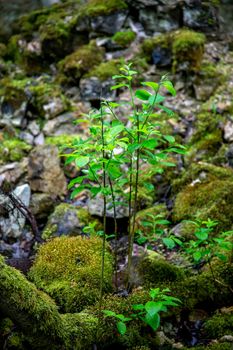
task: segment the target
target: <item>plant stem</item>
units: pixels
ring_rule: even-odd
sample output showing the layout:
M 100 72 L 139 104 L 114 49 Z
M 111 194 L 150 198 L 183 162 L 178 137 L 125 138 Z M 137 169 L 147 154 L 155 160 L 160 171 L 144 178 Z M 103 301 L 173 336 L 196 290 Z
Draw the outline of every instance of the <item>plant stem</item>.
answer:
M 104 126 L 103 113 L 102 108 L 102 104 L 101 107 L 101 132 L 102 152 L 102 156 L 103 160 L 102 164 L 103 176 L 103 198 L 104 202 L 103 215 L 103 238 L 102 251 L 101 270 L 100 291 L 99 310 L 101 310 L 102 302 L 103 298 L 103 294 L 104 274 L 105 252 L 106 240 L 106 196 L 105 192 L 106 186 L 106 170 L 105 161 L 106 157 L 105 150 Z
M 114 220 L 114 234 L 115 242 L 114 259 L 114 276 L 116 292 L 118 289 L 118 282 L 117 265 L 117 243 L 118 237 L 117 220 L 116 210 L 115 197 L 114 190 L 112 182 L 110 177 L 108 177 L 109 182 L 110 186 L 112 200 L 113 204 Z

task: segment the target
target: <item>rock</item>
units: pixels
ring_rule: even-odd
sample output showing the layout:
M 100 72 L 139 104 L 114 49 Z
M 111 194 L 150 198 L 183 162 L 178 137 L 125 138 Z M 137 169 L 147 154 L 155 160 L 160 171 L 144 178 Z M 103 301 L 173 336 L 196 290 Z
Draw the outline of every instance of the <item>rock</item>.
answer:
M 43 108 L 45 112 L 45 118 L 47 119 L 51 119 L 57 116 L 63 112 L 66 108 L 66 107 L 63 102 L 61 98 L 57 97 L 53 98 L 54 99 L 49 100 L 47 104 L 43 105 Z
M 199 1 L 194 1 L 192 5 L 192 1 L 186 0 L 186 6 L 183 7 L 183 25 L 191 28 L 196 30 L 200 30 L 208 32 L 210 32 L 217 29 L 219 24 L 218 14 L 216 9 L 211 3 L 206 3 Z
M 43 237 L 59 236 L 64 235 L 77 235 L 82 233 L 83 221 L 82 223 L 78 217 L 78 209 L 73 206 L 68 204 L 62 203 L 56 207 L 54 213 L 51 214 L 49 218 L 48 222 L 44 231 Z
M 35 136 L 39 135 L 40 131 L 40 127 L 38 123 L 36 121 L 32 121 L 28 124 L 27 129 L 33 136 Z
M 28 144 L 33 145 L 34 139 L 33 135 L 32 135 L 28 132 L 23 132 L 25 131 L 21 132 L 20 131 L 19 138 L 19 139 L 24 141 Z
M 224 126 L 224 139 L 228 142 L 232 142 L 233 140 L 233 122 L 229 120 L 228 120 Z
M 34 143 L 37 147 L 38 146 L 44 145 L 45 141 L 43 132 L 42 134 L 41 132 L 39 135 L 34 138 Z
M 230 335 L 225 335 L 221 337 L 219 341 L 222 342 L 228 342 L 233 343 L 233 335 L 228 334 Z
M 103 217 L 104 209 L 104 202 L 103 198 L 99 195 L 98 195 L 94 198 L 89 200 L 88 205 L 88 209 L 90 214 L 94 216 Z M 128 217 L 128 208 L 124 206 L 117 206 L 116 209 L 116 215 L 117 219 L 121 219 L 127 217 Z M 107 206 L 107 214 L 106 212 L 107 217 L 113 218 L 114 216 L 113 208 L 109 209 L 108 209 L 111 205 L 111 203 L 107 202 L 109 203 Z
M 0 32 L 0 40 L 3 39 L 3 40 L 9 38 L 12 33 L 14 28 L 12 24 L 21 16 L 33 10 L 37 9 L 41 7 L 41 2 L 38 0 L 14 0 L 10 1 L 0 0 L 0 9 L 1 7 L 0 16 L 0 21 L 1 25 Z
M 0 224 L 0 233 L 3 239 L 6 240 L 11 237 L 16 238 L 20 237 L 25 224 L 25 217 L 20 213 L 18 209 L 15 208 L 7 196 L 3 195 L 0 195 L 0 207 L 5 209 L 5 215 L 1 217 Z M 30 202 L 31 190 L 29 184 L 23 184 L 25 185 L 18 186 L 12 193 L 15 197 L 21 201 L 27 208 Z
M 184 345 L 182 343 L 178 342 L 179 343 L 174 343 L 172 346 L 173 349 L 183 349 L 184 347 Z
M 110 89 L 113 84 L 112 80 L 111 79 L 105 80 L 107 81 L 102 82 L 96 77 L 92 77 L 90 78 L 85 78 L 80 80 L 80 92 L 81 96 L 84 100 L 88 100 L 92 101 L 99 100 L 102 98 L 107 99 L 114 99 L 115 95 L 115 90 L 111 91 Z
M 170 50 L 162 47 L 158 47 L 154 49 L 152 53 L 152 60 L 153 64 L 157 65 L 159 67 L 166 67 L 171 66 L 172 61 L 171 52 Z
M 29 156 L 28 171 L 29 182 L 31 187 L 32 191 L 46 193 L 60 197 L 66 194 L 67 190 L 67 185 L 64 173 L 60 166 L 59 153 L 57 147 L 50 145 L 43 146 L 36 146 L 30 154 Z
M 45 193 L 34 193 L 31 198 L 30 209 L 33 214 L 36 218 L 37 219 L 43 219 L 47 218 L 49 214 L 53 211 L 55 204 L 53 198 L 49 195 Z
M 43 129 L 43 133 L 44 132 L 46 136 L 53 136 L 66 135 L 64 134 L 70 135 L 75 134 L 79 134 L 81 130 L 79 124 L 74 125 L 74 122 L 77 118 L 77 113 L 72 112 L 69 112 L 62 114 L 52 120 L 49 120 L 45 125 Z M 78 112 L 80 113 L 84 113 L 85 109 L 83 105 L 81 103 L 77 105 Z
M 179 9 L 173 9 L 170 12 L 168 7 L 162 8 L 164 7 L 162 7 L 157 10 L 153 8 L 149 8 L 143 9 L 139 12 L 139 19 L 143 26 L 147 35 L 152 35 L 159 32 L 168 32 L 179 28 Z
M 105 16 L 98 16 L 91 18 L 91 28 L 94 32 L 112 35 L 121 30 L 122 27 L 126 20 L 128 11 L 118 11 L 118 12 Z
M 4 180 L 12 185 L 15 185 L 19 183 L 20 180 L 24 181 L 24 180 L 26 177 L 28 161 L 27 158 L 23 158 L 20 162 L 13 162 L 9 164 L 4 165 L 0 167 L 0 187 Z

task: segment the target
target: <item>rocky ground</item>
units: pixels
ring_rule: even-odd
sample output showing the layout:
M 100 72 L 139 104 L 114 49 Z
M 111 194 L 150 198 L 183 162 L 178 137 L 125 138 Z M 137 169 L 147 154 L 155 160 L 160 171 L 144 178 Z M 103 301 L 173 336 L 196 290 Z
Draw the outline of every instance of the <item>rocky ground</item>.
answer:
M 80 172 L 73 164 L 65 166 L 63 157 L 59 155 L 59 147 L 79 137 L 86 137 L 88 132 L 84 123 L 73 123 L 92 108 L 99 106 L 101 97 L 113 100 L 129 98 L 123 89 L 118 92 L 109 90 L 113 84 L 112 75 L 117 74 L 123 60 L 131 61 L 139 73 L 134 88 L 138 87 L 141 81 L 158 81 L 161 75 L 168 73 L 177 91 L 177 97 L 166 99 L 166 106 L 176 113 L 171 117 L 161 114 L 162 131 L 172 135 L 188 149 L 185 155 L 176 157 L 177 168 L 148 177 L 156 189 L 145 192 L 141 189 L 139 198 L 141 210 L 137 214 L 137 228 L 142 229 L 144 220 L 148 213 L 159 214 L 170 220 L 172 231 L 177 238 L 191 239 L 194 229 L 182 221 L 210 218 L 219 222 L 214 233 L 232 230 L 233 148 L 233 44 L 230 11 L 232 5 L 226 1 L 220 4 L 216 1 L 106 0 L 32 2 L 11 4 L 0 1 L 3 10 L 0 15 L 0 23 L 11 22 L 12 26 L 1 25 L 0 34 L 0 181 L 2 191 L 0 198 L 0 252 L 8 263 L 26 272 L 33 262 L 36 248 L 41 241 L 64 235 L 68 237 L 84 235 L 84 227 L 95 221 L 98 228 L 102 226 L 103 202 L 102 198 L 92 199 L 86 190 L 71 200 L 67 182 Z M 130 329 L 128 335 L 117 341 L 107 335 L 108 329 L 105 321 L 100 348 L 145 349 L 178 349 L 198 345 L 197 350 L 208 349 L 217 350 L 231 349 L 233 341 L 232 291 L 225 285 L 232 285 L 232 265 L 217 263 L 216 275 L 223 282 L 220 287 L 211 281 L 209 269 L 190 271 L 185 260 L 176 248 L 168 251 L 161 242 L 152 245 L 153 252 L 147 255 L 145 242 L 134 246 L 135 269 L 131 279 L 133 287 L 139 288 L 128 298 L 145 300 L 146 289 L 155 283 L 162 286 L 168 285 L 183 302 L 181 310 L 168 318 L 156 336 L 148 333 L 143 337 L 145 330 L 134 324 Z M 69 262 L 65 259 L 66 253 L 64 244 L 55 239 L 47 244 L 29 274 L 29 279 L 54 298 L 62 313 L 81 312 L 84 307 L 94 307 L 98 294 L 98 277 L 90 277 L 85 255 L 80 257 L 85 266 L 83 273 L 85 286 L 74 282 L 71 261 L 78 253 L 71 240 Z M 126 265 L 128 212 L 119 207 L 118 219 L 121 229 L 118 245 L 119 258 L 118 285 L 120 290 Z M 28 343 L 14 329 L 12 321 L 0 318 L 2 326 L 0 345 L 5 349 L 27 349 Z M 124 313 L 128 304 L 118 296 L 106 298 L 105 308 Z M 60 252 L 50 257 L 60 269 L 53 273 L 47 266 L 47 255 L 49 250 Z M 24 206 L 23 213 L 13 206 L 9 193 Z M 106 276 L 106 293 L 112 293 L 109 272 Z M 113 227 L 112 211 L 108 211 L 109 234 Z M 97 269 L 97 263 L 94 258 L 90 270 Z M 127 108 L 121 111 L 123 119 L 127 117 Z M 90 350 L 91 342 L 81 346 Z M 82 247 L 92 255 L 91 247 Z M 8 19 L 5 13 L 11 13 Z

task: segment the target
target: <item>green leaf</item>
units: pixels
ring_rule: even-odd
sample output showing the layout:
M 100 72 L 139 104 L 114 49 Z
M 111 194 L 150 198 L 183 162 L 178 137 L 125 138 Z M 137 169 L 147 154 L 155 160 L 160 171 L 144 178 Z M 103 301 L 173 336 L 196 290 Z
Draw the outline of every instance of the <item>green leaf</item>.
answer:
M 110 137 L 115 137 L 124 130 L 124 125 L 122 124 L 118 124 L 120 125 L 117 125 L 111 128 L 109 134 L 112 136 Z
M 128 87 L 128 85 L 123 83 L 119 84 L 118 84 L 111 87 L 111 90 L 113 90 L 123 87 Z
M 174 96 L 176 96 L 176 91 L 171 81 L 167 80 L 165 81 L 163 81 L 162 84 L 167 90 L 168 91 Z
M 204 230 L 202 230 L 195 232 L 195 235 L 198 239 L 203 241 L 208 239 L 208 232 L 205 231 L 207 230 L 202 229 Z
M 175 243 L 173 239 L 171 238 L 163 238 L 162 240 L 164 244 L 165 244 L 167 248 L 172 249 L 174 248 L 176 244 Z
M 144 101 L 148 101 L 151 96 L 152 96 L 151 93 L 147 92 L 149 91 L 143 90 L 138 90 L 135 92 L 135 96 L 139 99 Z
M 136 304 L 131 307 L 135 310 L 144 310 L 145 308 L 146 307 L 142 304 Z
M 145 320 L 146 323 L 155 331 L 159 328 L 160 324 L 160 318 L 159 314 L 154 314 L 156 315 L 152 316 L 151 315 L 147 313 L 144 320 Z
M 70 198 L 71 196 L 71 199 L 75 198 L 77 194 L 78 194 L 86 187 L 82 186 L 78 186 L 80 187 L 74 189 L 72 192 Z
M 154 82 L 143 82 L 141 83 L 143 86 L 147 86 L 152 88 L 155 92 L 158 91 L 159 87 L 159 84 Z
M 151 95 L 148 101 L 151 106 L 154 106 L 155 104 L 163 102 L 165 99 L 166 98 L 160 95 L 161 94 L 157 94 L 155 95 Z
M 202 256 L 201 252 L 200 251 L 196 251 L 193 255 L 193 257 L 195 262 L 199 262 L 201 260 Z
M 158 141 L 154 138 L 149 138 L 151 139 L 145 140 L 146 141 L 142 142 L 141 147 L 144 147 L 149 149 L 152 150 L 158 145 Z
M 127 328 L 125 323 L 121 321 L 119 322 L 117 322 L 117 326 L 118 332 L 122 335 L 124 335 L 126 332 Z
M 101 311 L 107 316 L 110 317 L 108 316 L 115 317 L 116 317 L 116 313 L 110 310 L 105 310 Z
M 150 316 L 154 316 L 157 313 L 161 311 L 162 304 L 161 302 L 149 301 L 145 304 L 145 309 Z
M 79 157 L 75 159 L 75 162 L 76 166 L 81 168 L 88 164 L 89 160 L 89 157 L 87 156 L 79 156 Z
M 170 143 L 175 143 L 176 140 L 175 139 L 172 135 L 164 135 L 163 138 Z

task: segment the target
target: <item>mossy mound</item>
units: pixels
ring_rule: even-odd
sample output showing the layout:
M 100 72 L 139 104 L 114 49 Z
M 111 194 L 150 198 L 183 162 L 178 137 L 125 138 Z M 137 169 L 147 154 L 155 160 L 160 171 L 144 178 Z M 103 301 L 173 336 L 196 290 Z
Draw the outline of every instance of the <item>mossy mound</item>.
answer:
M 136 34 L 132 31 L 123 31 L 115 33 L 113 37 L 112 38 L 113 41 L 117 44 L 124 48 L 126 48 L 135 40 L 136 36 Z
M 152 54 L 155 49 L 160 48 L 163 50 L 163 55 L 165 55 L 166 61 L 171 63 L 174 72 L 182 70 L 193 72 L 197 72 L 200 68 L 204 51 L 205 38 L 204 34 L 196 32 L 191 30 L 185 29 L 180 30 L 160 35 L 153 38 L 146 39 L 143 43 L 141 47 L 141 51 L 142 55 L 146 55 L 148 62 L 151 62 L 152 58 Z M 167 59 L 170 55 L 172 59 Z
M 204 326 L 204 330 L 207 336 L 213 339 L 218 339 L 225 335 L 233 335 L 233 314 L 232 312 L 228 314 L 217 313 L 205 322 Z
M 14 111 L 20 107 L 22 103 L 26 102 L 30 100 L 30 104 L 28 107 L 34 114 L 37 113 L 39 117 L 45 118 L 52 118 L 64 111 L 69 110 L 70 107 L 70 103 L 63 93 L 60 86 L 52 81 L 46 81 L 46 78 L 38 80 L 38 81 L 33 78 L 23 76 L 18 79 L 11 79 L 9 76 L 1 80 L 0 95 L 3 99 L 4 103 L 8 105 L 10 109 Z
M 101 229 L 102 227 L 101 223 L 97 219 L 93 219 L 87 210 L 83 208 L 78 208 L 72 205 L 66 203 L 62 203 L 56 207 L 54 212 L 50 216 L 48 220 L 47 224 L 43 232 L 42 236 L 45 240 L 52 237 L 65 235 L 74 236 L 81 234 L 83 228 L 91 223 L 95 223 L 97 231 Z
M 143 259 L 139 263 L 138 269 L 140 274 L 143 279 L 144 285 L 148 287 L 150 286 L 154 286 L 158 283 L 168 282 L 172 282 L 182 280 L 184 277 L 184 273 L 183 269 L 171 264 L 158 254 L 152 251 Z
M 112 78 L 112 76 L 116 75 L 119 73 L 119 69 L 121 65 L 121 61 L 119 60 L 111 60 L 107 62 L 102 62 L 101 64 L 94 68 L 89 71 L 85 76 L 86 77 L 97 77 L 100 81 L 104 81 L 108 79 Z
M 104 53 L 103 49 L 96 46 L 95 42 L 92 42 L 89 44 L 81 47 L 73 53 L 65 57 L 65 59 L 59 62 L 59 69 L 61 73 L 66 76 L 69 81 L 76 82 L 86 73 L 90 70 L 97 66 L 102 62 L 104 57 Z
M 3 164 L 9 162 L 19 161 L 29 153 L 32 148 L 32 146 L 16 138 L 14 139 L 15 138 L 11 139 L 5 140 L 0 144 L 0 164 Z
M 198 350 L 230 350 L 232 349 L 232 345 L 231 343 L 223 342 L 220 343 L 207 345 L 202 346 L 198 346 L 186 348 L 187 347 L 181 348 L 184 350 L 191 350 L 189 349 Z
M 38 288 L 42 288 L 44 290 L 56 300 L 61 309 L 67 312 L 75 312 L 84 309 L 88 304 L 92 304 L 98 300 L 101 271 L 101 262 L 102 240 L 98 238 L 84 238 L 80 237 L 66 237 L 56 238 L 41 246 L 38 253 L 34 264 L 30 271 L 29 275 Z M 107 250 L 105 257 L 104 283 L 103 285 L 105 293 L 111 291 L 112 287 L 112 259 L 110 254 Z
M 80 9 L 80 13 L 79 17 L 90 16 L 90 17 L 94 16 L 99 16 L 108 15 L 114 12 L 127 9 L 128 8 L 127 3 L 123 0 L 107 0 L 104 2 L 101 0 L 88 0 L 85 5 L 83 5 Z

